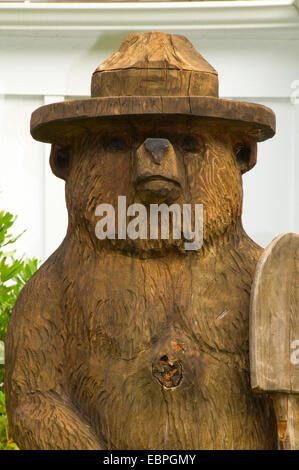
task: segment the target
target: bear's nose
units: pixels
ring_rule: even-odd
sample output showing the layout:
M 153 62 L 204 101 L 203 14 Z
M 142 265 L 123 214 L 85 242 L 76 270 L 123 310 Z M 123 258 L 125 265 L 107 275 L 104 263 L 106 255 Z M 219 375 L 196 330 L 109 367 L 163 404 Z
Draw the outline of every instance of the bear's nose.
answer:
M 144 142 L 144 146 L 149 153 L 150 153 L 155 164 L 160 165 L 163 157 L 164 155 L 167 151 L 170 146 L 170 143 L 168 139 L 160 138 L 147 138 Z

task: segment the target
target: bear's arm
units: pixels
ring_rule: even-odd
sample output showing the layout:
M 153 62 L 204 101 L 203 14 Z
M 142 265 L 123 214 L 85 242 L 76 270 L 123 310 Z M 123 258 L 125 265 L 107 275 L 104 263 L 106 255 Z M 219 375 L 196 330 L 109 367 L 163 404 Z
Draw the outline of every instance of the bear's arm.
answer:
M 5 389 L 10 432 L 21 449 L 101 449 L 100 443 L 91 428 L 78 411 L 67 396 L 63 367 L 64 360 L 63 333 L 63 327 L 61 283 L 54 271 L 53 264 L 46 262 L 24 287 L 17 300 L 7 332 L 5 344 Z

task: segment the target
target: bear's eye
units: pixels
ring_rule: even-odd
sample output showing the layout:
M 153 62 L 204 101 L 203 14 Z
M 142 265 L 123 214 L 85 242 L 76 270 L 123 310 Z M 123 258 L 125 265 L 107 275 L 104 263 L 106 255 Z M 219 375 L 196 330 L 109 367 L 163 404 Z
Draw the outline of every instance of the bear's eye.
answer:
M 199 153 L 204 152 L 204 143 L 202 139 L 200 138 L 196 138 L 192 136 L 186 136 L 182 139 L 181 146 L 182 150 L 185 152 L 195 153 Z
M 234 153 L 240 166 L 241 170 L 244 170 L 249 165 L 251 153 L 251 149 L 249 144 L 245 142 L 238 142 L 234 147 Z
M 56 163 L 59 168 L 63 169 L 68 167 L 69 163 L 69 152 L 67 149 L 63 148 L 62 148 L 57 151 L 56 159 Z
M 106 150 L 114 152 L 120 152 L 126 150 L 127 146 L 126 142 L 123 138 L 119 137 L 112 137 L 107 140 L 105 145 L 106 149 Z

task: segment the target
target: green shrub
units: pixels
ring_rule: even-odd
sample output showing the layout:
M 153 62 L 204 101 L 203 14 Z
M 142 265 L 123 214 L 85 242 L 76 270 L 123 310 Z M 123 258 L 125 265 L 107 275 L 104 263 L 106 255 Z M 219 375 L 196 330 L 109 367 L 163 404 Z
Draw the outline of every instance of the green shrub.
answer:
M 0 393 L 0 450 L 18 450 L 17 446 L 14 442 L 9 436 L 8 431 L 6 412 L 5 405 L 5 398 L 4 394 L 1 390 Z
M 8 324 L 15 301 L 21 289 L 34 273 L 38 265 L 38 260 L 35 258 L 27 260 L 15 258 L 15 250 L 10 250 L 11 247 L 22 234 L 14 237 L 8 232 L 16 218 L 8 212 L 0 211 L 0 450 L 16 450 L 17 446 L 9 436 L 8 429 L 5 405 L 5 399 L 3 387 L 4 377 L 4 371 L 3 356 L 4 350 L 3 345 Z

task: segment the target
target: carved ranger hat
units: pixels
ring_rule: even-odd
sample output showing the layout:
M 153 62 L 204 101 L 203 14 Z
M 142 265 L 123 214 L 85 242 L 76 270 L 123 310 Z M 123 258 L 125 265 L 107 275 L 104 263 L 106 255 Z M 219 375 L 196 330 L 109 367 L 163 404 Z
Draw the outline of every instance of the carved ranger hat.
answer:
M 275 115 L 271 109 L 259 104 L 222 99 L 218 97 L 218 75 L 216 70 L 202 57 L 185 37 L 159 32 L 151 32 L 142 34 L 129 34 L 116 52 L 96 69 L 92 77 L 91 88 L 91 98 L 81 100 L 60 102 L 43 106 L 34 111 L 31 118 L 31 134 L 37 140 L 50 143 L 59 143 L 70 137 L 93 130 L 102 125 L 104 120 L 122 116 L 130 119 L 141 116 L 188 116 L 193 119 L 203 119 L 215 120 L 224 125 L 228 126 L 228 130 L 236 130 L 251 136 L 257 141 L 263 141 L 273 136 L 275 132 Z

